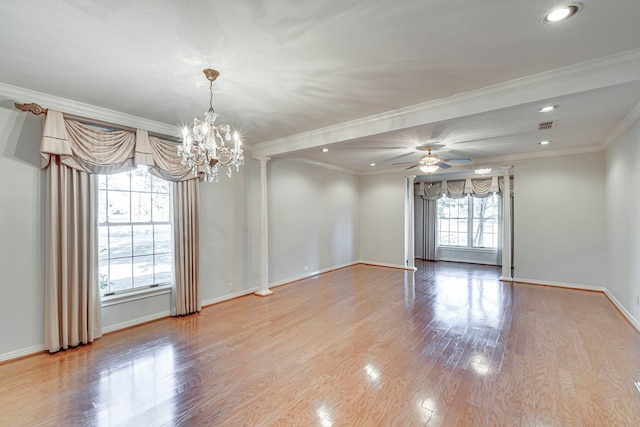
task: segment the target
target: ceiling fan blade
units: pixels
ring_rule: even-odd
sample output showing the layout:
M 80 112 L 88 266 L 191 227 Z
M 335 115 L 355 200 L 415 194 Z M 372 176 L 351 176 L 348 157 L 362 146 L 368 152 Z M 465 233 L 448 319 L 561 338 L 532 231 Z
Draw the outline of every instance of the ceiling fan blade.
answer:
M 447 169 L 452 167 L 452 166 L 442 162 L 438 162 L 440 163 L 437 163 L 437 166 L 443 169 Z
M 406 150 L 409 148 L 407 147 L 399 147 L 385 146 L 381 147 L 375 146 L 371 146 L 369 147 L 348 147 L 338 148 L 342 151 L 350 151 L 371 150 Z
M 411 161 L 407 162 L 400 162 L 392 163 L 392 165 L 402 165 L 411 164 L 415 164 L 415 161 Z
M 401 158 L 414 154 L 413 152 L 408 152 L 410 153 L 406 153 L 396 156 L 395 156 L 385 161 L 388 162 L 389 162 L 400 159 Z
M 405 170 L 409 170 L 419 166 L 421 164 L 415 164 L 407 168 L 405 168 Z
M 470 159 L 442 159 L 440 160 L 444 162 L 457 163 L 470 163 L 473 161 Z

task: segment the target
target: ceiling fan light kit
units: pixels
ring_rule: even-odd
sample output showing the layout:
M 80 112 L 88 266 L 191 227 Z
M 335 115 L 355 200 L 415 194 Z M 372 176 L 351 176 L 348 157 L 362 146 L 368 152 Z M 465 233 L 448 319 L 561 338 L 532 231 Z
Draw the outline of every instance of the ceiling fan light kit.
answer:
M 448 169 L 453 167 L 445 162 L 462 163 L 470 163 L 472 159 L 442 159 L 437 155 L 431 153 L 432 147 L 427 145 L 426 148 L 427 154 L 422 155 L 417 163 L 405 169 L 406 170 L 412 169 L 416 167 L 420 167 L 420 170 L 425 173 L 432 173 L 436 172 L 440 168 L 444 169 Z

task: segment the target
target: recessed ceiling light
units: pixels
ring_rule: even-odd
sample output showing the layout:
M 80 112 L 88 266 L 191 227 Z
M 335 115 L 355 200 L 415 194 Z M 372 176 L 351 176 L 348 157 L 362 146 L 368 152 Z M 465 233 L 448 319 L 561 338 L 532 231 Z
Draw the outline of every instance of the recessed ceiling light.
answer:
M 548 105 L 550 106 L 546 106 L 539 109 L 539 112 L 543 113 L 550 112 L 558 108 L 558 106 L 556 105 Z
M 377 164 L 374 163 L 370 163 L 370 166 L 373 167 Z
M 551 143 L 551 141 L 549 140 L 542 140 L 544 141 L 540 141 L 539 144 L 542 145 L 547 145 Z
M 323 152 L 327 152 L 330 150 L 327 148 L 322 148 L 321 152 L 322 151 Z
M 580 9 L 581 4 L 577 3 L 570 4 L 558 7 L 552 10 L 544 17 L 543 22 L 546 24 L 552 24 L 560 22 L 565 20 L 575 15 Z

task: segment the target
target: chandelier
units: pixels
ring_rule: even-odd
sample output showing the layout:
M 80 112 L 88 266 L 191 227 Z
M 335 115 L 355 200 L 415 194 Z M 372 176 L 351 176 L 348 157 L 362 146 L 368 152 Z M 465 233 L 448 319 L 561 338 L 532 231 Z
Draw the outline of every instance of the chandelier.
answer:
M 182 145 L 178 147 L 178 154 L 181 158 L 181 163 L 191 169 L 193 175 L 198 175 L 200 168 L 204 166 L 204 182 L 218 182 L 218 165 L 228 168 L 226 173 L 229 178 L 232 174 L 231 167 L 235 165 L 237 172 L 244 163 L 244 158 L 240 137 L 237 131 L 232 132 L 230 125 L 222 124 L 215 125 L 217 115 L 213 108 L 213 82 L 219 75 L 218 71 L 211 69 L 202 70 L 210 83 L 210 108 L 204 115 L 204 120 L 195 119 L 192 128 L 184 127 L 183 132 L 183 140 Z

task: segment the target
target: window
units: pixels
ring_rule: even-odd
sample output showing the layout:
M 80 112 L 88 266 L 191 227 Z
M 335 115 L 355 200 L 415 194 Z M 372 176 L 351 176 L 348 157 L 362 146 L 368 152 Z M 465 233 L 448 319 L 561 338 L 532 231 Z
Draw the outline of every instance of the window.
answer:
M 139 167 L 132 171 L 118 174 L 98 176 L 99 196 L 99 212 L 98 216 L 99 282 L 102 296 L 144 288 L 148 288 L 171 283 L 172 279 L 173 252 L 172 247 L 171 188 L 168 182 L 148 174 L 147 167 Z
M 440 246 L 447 246 L 497 249 L 498 239 L 498 196 L 494 194 L 485 198 L 479 198 L 468 196 L 457 199 L 448 198 L 444 197 L 438 200 L 438 227 Z

